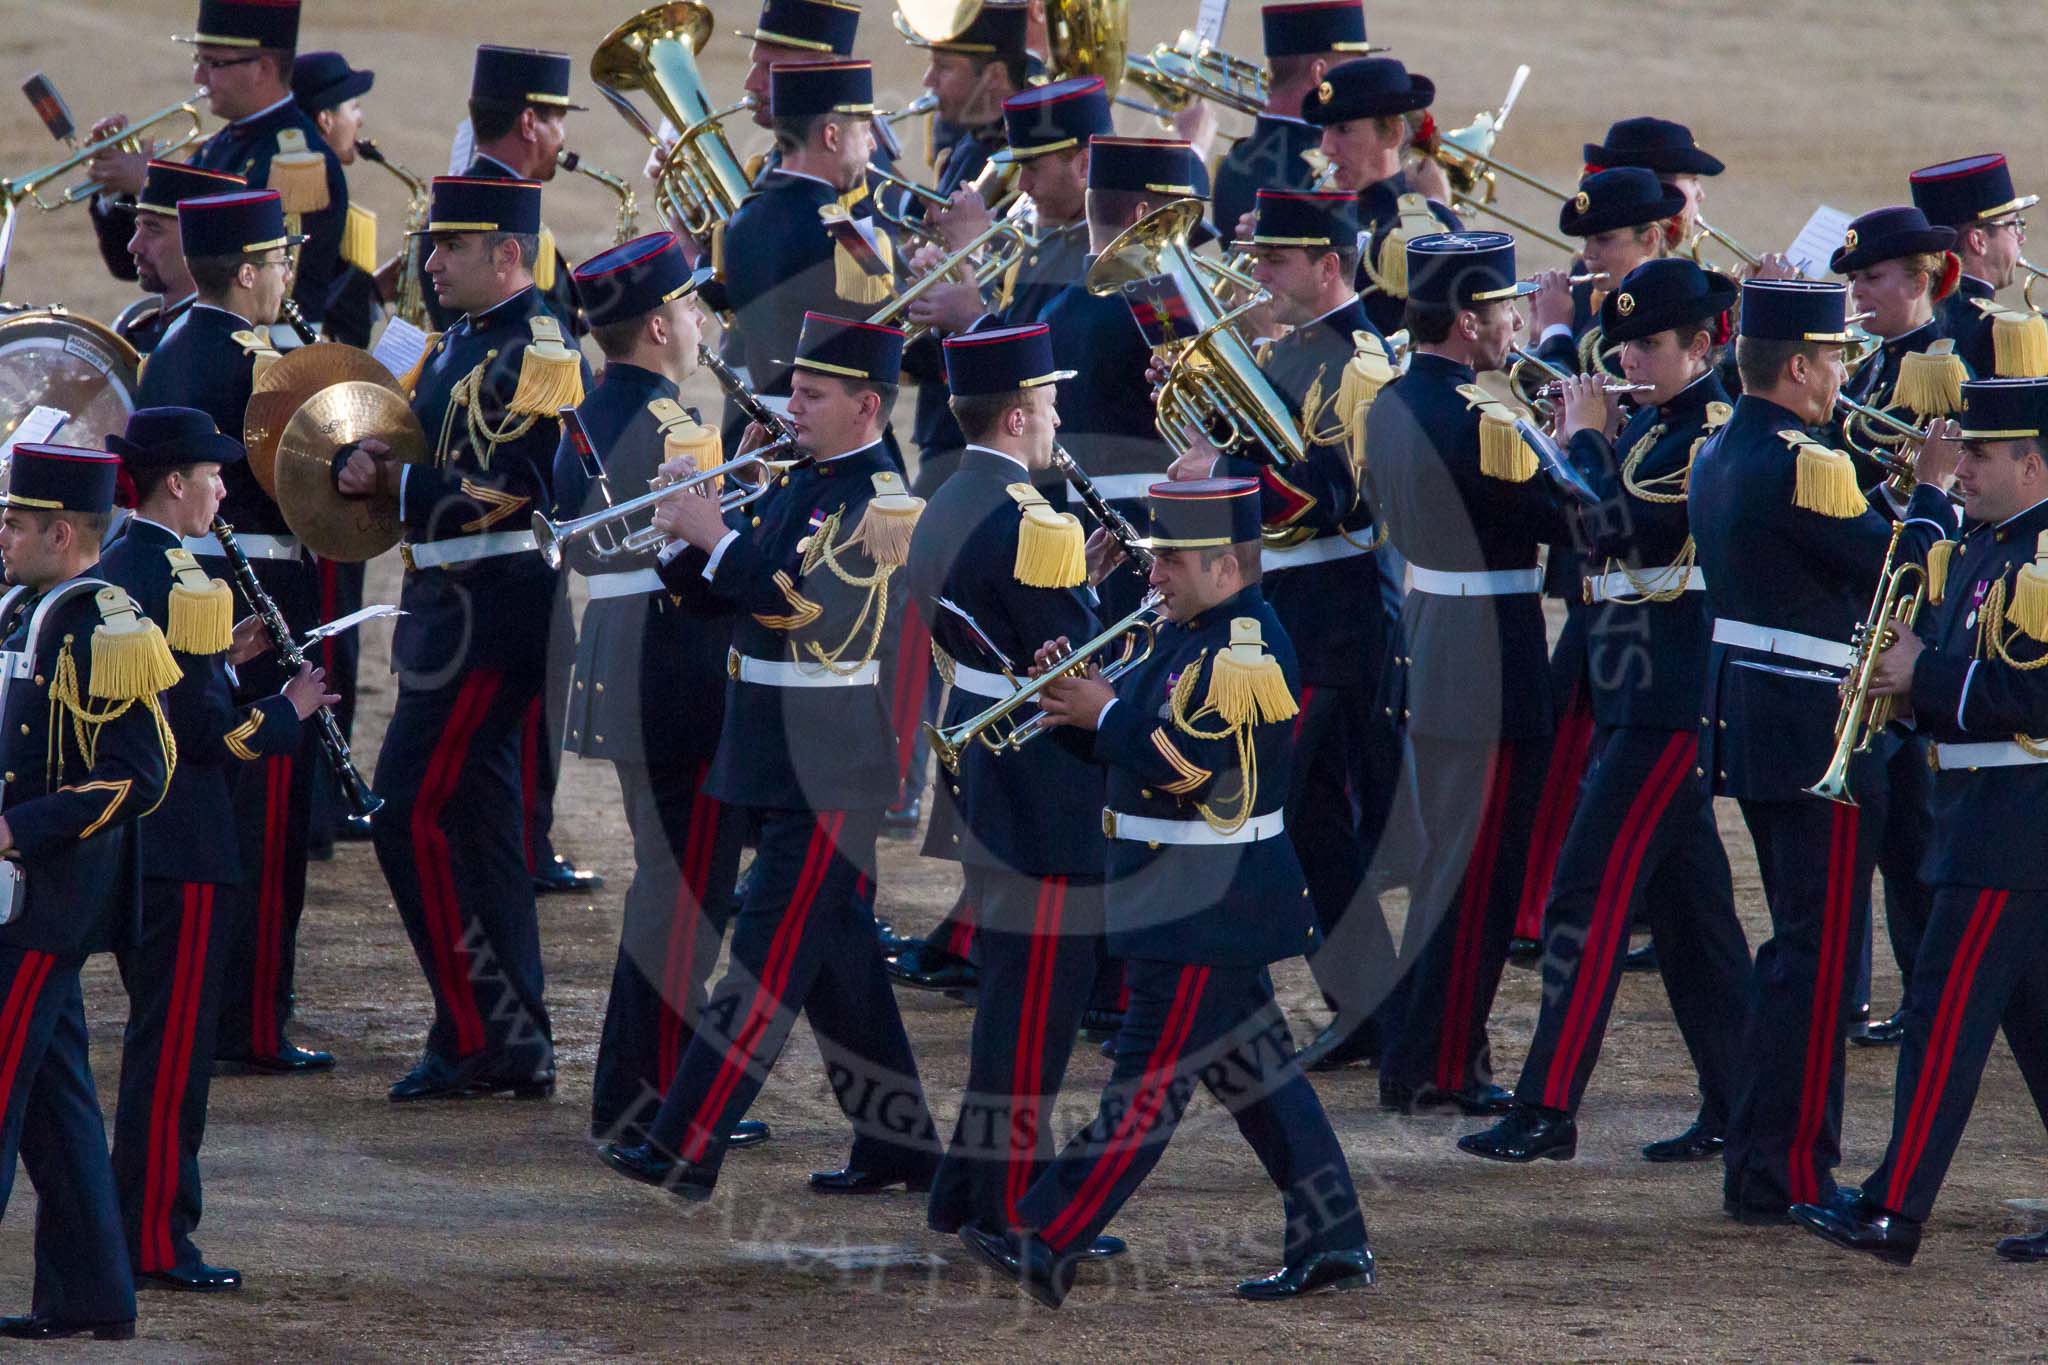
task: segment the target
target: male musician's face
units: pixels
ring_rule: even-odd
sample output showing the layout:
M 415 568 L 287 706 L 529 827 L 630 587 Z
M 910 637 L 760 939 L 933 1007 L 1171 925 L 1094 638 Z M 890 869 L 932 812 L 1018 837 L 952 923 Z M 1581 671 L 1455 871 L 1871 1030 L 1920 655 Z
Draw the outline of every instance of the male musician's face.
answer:
M 193 69 L 195 81 L 206 90 L 210 111 L 218 117 L 234 120 L 259 112 L 275 100 L 274 72 L 268 60 L 252 49 L 208 44 L 200 44 L 194 50 Z
M 565 142 L 566 110 L 556 109 L 543 114 L 530 107 L 522 117 L 531 121 L 531 138 L 535 149 L 534 164 L 530 172 L 530 178 L 544 183 L 554 179 L 558 169 L 558 158 Z
M 493 254 L 487 247 L 487 236 L 475 233 L 435 234 L 431 239 L 433 246 L 424 268 L 443 307 L 460 314 L 487 308 L 497 301 L 499 287 Z
M 190 275 L 185 265 L 176 217 L 143 211 L 135 213 L 135 227 L 127 246 L 137 270 L 140 287 L 147 293 L 165 294 L 175 291 L 181 295 L 191 289 Z
M 1651 405 L 1668 402 L 1697 378 L 1704 368 L 1704 359 L 1709 343 L 1704 335 L 1697 337 L 1691 346 L 1680 346 L 1677 331 L 1668 330 L 1624 342 L 1620 348 L 1620 365 L 1628 383 L 1653 385 L 1651 393 L 1638 396 Z
M 1617 288 L 1628 272 L 1656 256 L 1663 225 L 1657 224 L 1649 228 L 1625 227 L 1593 234 L 1583 239 L 1582 256 L 1589 273 L 1606 273 L 1607 281 L 1598 282 L 1598 287 L 1608 289 Z
M 222 465 L 212 462 L 202 462 L 175 472 L 166 482 L 165 490 L 169 495 L 170 508 L 174 521 L 170 529 L 188 537 L 205 535 L 213 523 L 225 494 Z
M 753 98 L 752 119 L 755 125 L 764 129 L 773 126 L 770 110 L 771 86 L 771 67 L 775 65 L 802 65 L 837 60 L 834 54 L 816 52 L 755 40 L 750 51 L 750 66 L 743 84 L 743 92 Z
M 1361 118 L 1326 126 L 1322 133 L 1320 149 L 1335 167 L 1333 187 L 1342 190 L 1358 191 L 1393 176 L 1400 169 L 1400 155 L 1404 141 L 1403 120 L 1396 118 Z
M 698 367 L 697 356 L 703 337 L 705 317 L 697 300 L 693 297 L 675 301 L 665 306 L 670 336 L 669 352 L 680 372 L 685 378 L 695 373 Z
M 1889 339 L 1918 327 L 1932 316 L 1929 281 L 1924 272 L 1907 270 L 1905 260 L 1892 259 L 1849 273 L 1849 289 L 1853 310 L 1872 314 L 1863 325 L 1876 336 Z
M 2026 239 L 2025 220 L 2014 214 L 1965 236 L 1980 236 L 1984 244 L 1982 250 L 1966 262 L 1972 272 L 2001 290 L 2013 284 Z
M 1240 584 L 1236 563 L 1229 554 L 1193 549 L 1161 549 L 1156 551 L 1153 565 L 1148 575 L 1148 585 L 1161 596 L 1161 611 L 1174 623 L 1183 624 L 1236 593 Z
M 9 507 L 0 512 L 0 563 L 4 563 L 5 575 L 9 583 L 38 589 L 54 583 L 61 573 L 59 552 L 54 543 L 60 523 L 58 518 L 26 509 Z
M 855 388 L 838 378 L 800 369 L 791 372 L 792 389 L 787 415 L 797 434 L 799 448 L 822 460 L 850 452 L 867 444 L 879 425 L 868 410 L 873 406 L 873 391 Z
M 1019 164 L 1018 187 L 1032 199 L 1040 223 L 1064 224 L 1078 221 L 1085 213 L 1088 165 L 1088 149 L 1081 147 L 1054 152 L 1024 160 Z
M 1827 344 L 1819 346 L 1817 359 L 1799 356 L 1789 363 L 1788 372 L 1795 399 L 1804 398 L 1803 405 L 1796 401 L 1785 405 L 1811 424 L 1828 420 L 1847 376 L 1844 349 L 1841 345 Z
M 1659 177 L 1663 184 L 1680 190 L 1685 196 L 1685 203 L 1679 214 L 1681 225 L 1688 234 L 1696 227 L 1696 220 L 1703 211 L 1704 199 L 1704 182 L 1702 177 L 1696 174 L 1664 174 Z
M 1468 314 L 1474 321 L 1475 333 L 1473 337 L 1474 369 L 1483 372 L 1503 368 L 1517 335 L 1525 325 L 1525 318 L 1512 299 L 1503 299 L 1484 304 L 1470 310 Z
M 1262 246 L 1254 248 L 1251 275 L 1273 298 L 1274 315 L 1280 323 L 1296 326 L 1313 320 L 1327 310 L 1322 305 L 1324 276 L 1334 270 L 1335 257 L 1329 253 L 1297 247 Z
M 1018 409 L 1024 458 L 1027 468 L 1037 470 L 1049 468 L 1057 432 L 1061 425 L 1056 406 L 1056 385 L 1046 384 L 1023 390 L 1024 400 Z
M 865 178 L 867 167 L 873 156 L 876 144 L 872 118 L 858 115 L 836 115 L 822 123 L 815 137 L 831 159 L 836 184 L 841 190 L 851 189 Z
M 264 253 L 259 259 L 245 267 L 253 276 L 250 282 L 251 310 L 248 315 L 250 322 L 265 325 L 278 321 L 282 313 L 282 303 L 288 292 L 293 277 L 289 257 L 284 249 L 278 248 Z
M 315 115 L 315 120 L 323 139 L 334 152 L 343 165 L 353 165 L 357 159 L 355 145 L 363 128 L 363 115 L 359 98 L 350 98 Z
M 2048 494 L 2048 465 L 2044 465 L 2044 447 L 2040 437 L 2009 440 L 1963 442 L 1956 472 L 1956 490 L 1962 495 L 1965 514 L 1975 520 L 1996 524 L 2027 510 Z
M 1001 95 L 993 88 L 1003 68 L 997 62 L 981 62 L 964 54 L 933 51 L 923 83 L 938 99 L 935 116 L 939 122 L 965 126 L 985 124 L 1000 116 Z

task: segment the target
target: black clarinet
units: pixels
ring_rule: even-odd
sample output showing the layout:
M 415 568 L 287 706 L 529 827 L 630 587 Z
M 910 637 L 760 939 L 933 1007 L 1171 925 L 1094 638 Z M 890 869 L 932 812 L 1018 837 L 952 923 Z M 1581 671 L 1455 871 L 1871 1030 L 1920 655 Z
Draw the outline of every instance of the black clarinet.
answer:
M 1098 523 L 1118 544 L 1124 553 L 1141 572 L 1149 572 L 1154 560 L 1153 552 L 1139 544 L 1140 538 L 1134 526 L 1102 496 L 1079 465 L 1067 451 L 1056 445 L 1053 452 L 1053 464 L 1065 477 Z
M 255 575 L 251 562 L 236 542 L 231 525 L 217 516 L 211 528 L 241 589 L 265 629 L 275 649 L 295 675 L 308 661 L 274 602 Z M 385 803 L 371 790 L 354 765 L 350 748 L 332 712 L 324 705 L 314 713 L 319 725 L 319 736 L 333 770 L 356 816 L 369 817 Z
M 304 317 L 296 302 L 287 294 L 281 301 L 281 310 L 285 319 L 293 329 L 304 345 L 312 345 L 319 341 L 319 337 Z
M 699 364 L 714 376 L 733 403 L 747 420 L 760 426 L 770 434 L 772 446 L 794 449 L 798 435 L 787 419 L 770 408 L 741 379 L 733 367 L 705 346 L 699 345 Z

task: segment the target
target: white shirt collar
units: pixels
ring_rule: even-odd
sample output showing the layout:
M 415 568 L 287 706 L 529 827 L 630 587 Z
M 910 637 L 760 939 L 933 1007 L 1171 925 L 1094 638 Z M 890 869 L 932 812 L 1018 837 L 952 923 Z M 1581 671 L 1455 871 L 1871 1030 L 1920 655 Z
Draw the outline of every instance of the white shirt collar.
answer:
M 874 440 L 860 447 L 816 461 L 821 465 L 843 461 L 881 446 L 884 440 L 879 437 Z
M 178 532 L 162 523 L 143 516 L 138 512 L 131 514 L 131 522 L 138 524 L 151 526 L 182 542 L 184 538 Z
M 986 445 L 970 443 L 964 447 L 970 451 L 979 451 L 1007 461 L 1017 466 L 1019 473 L 1028 479 L 1030 471 L 1024 463 L 1015 456 Z
M 284 98 L 261 110 L 234 121 L 229 125 L 232 127 L 241 127 L 264 118 L 293 101 L 294 96 L 288 93 Z
M 824 186 L 830 190 L 836 195 L 844 192 L 823 177 L 791 169 L 785 165 L 779 165 L 774 168 L 774 173 L 792 178 L 809 180 Z

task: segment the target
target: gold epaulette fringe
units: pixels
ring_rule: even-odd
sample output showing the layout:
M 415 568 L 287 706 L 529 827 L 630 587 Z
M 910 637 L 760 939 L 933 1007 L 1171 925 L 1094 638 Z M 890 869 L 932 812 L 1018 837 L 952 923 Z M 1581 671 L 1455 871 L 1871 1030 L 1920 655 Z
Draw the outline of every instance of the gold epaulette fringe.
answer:
M 440 331 L 428 334 L 419 356 L 408 370 L 395 381 L 406 395 L 411 396 L 417 388 L 425 365 L 436 349 L 443 335 Z
M 1397 223 L 1389 229 L 1379 246 L 1368 273 L 1381 292 L 1391 297 L 1404 299 L 1408 296 L 1409 284 L 1405 247 L 1412 238 L 1433 234 L 1443 229 L 1431 209 L 1425 195 L 1410 192 L 1399 197 Z
M 1079 519 L 1070 513 L 1056 512 L 1042 495 L 1028 483 L 1009 484 L 1007 493 L 1019 506 L 1021 515 L 1012 575 L 1019 584 L 1029 587 L 1063 589 L 1078 586 L 1087 581 L 1086 536 Z
M 379 268 L 377 248 L 378 217 L 375 212 L 352 202 L 349 206 L 343 229 L 340 251 L 342 260 L 373 276 Z
M 1233 730 L 1255 723 L 1273 723 L 1292 719 L 1299 711 L 1278 661 L 1264 650 L 1260 620 L 1241 616 L 1231 621 L 1231 644 L 1211 660 L 1205 705 Z
M 1336 414 L 1346 424 L 1350 437 L 1350 457 L 1354 468 L 1362 468 L 1365 460 L 1364 428 L 1367 414 L 1382 389 L 1395 378 L 1395 372 L 1384 344 L 1376 334 L 1368 331 L 1354 332 L 1354 354 L 1343 370 L 1335 402 Z
M 522 351 L 520 377 L 506 412 L 518 416 L 555 417 L 562 408 L 580 405 L 585 400 L 580 354 L 563 342 L 559 323 L 552 316 L 540 315 L 528 320 L 532 339 Z
M 910 543 L 926 501 L 909 494 L 900 477 L 891 470 L 872 475 L 874 492 L 849 543 L 863 551 L 878 567 L 900 568 L 907 560 Z
M 1868 501 L 1858 485 L 1853 461 L 1846 453 L 1828 448 L 1800 432 L 1787 430 L 1779 434 L 1796 452 L 1794 502 L 1797 507 L 1832 518 L 1851 518 L 1859 516 L 1868 509 Z
M 1953 414 L 1961 408 L 1962 385 L 1969 377 L 1967 366 L 1954 353 L 1954 342 L 1944 338 L 1924 352 L 1909 353 L 1902 357 L 1900 370 L 1887 407 L 1906 407 L 1922 419 Z
M 225 581 L 208 577 L 189 552 L 180 547 L 166 551 L 174 579 L 169 598 L 165 638 L 170 650 L 186 654 L 211 656 L 227 651 L 233 643 L 234 605 L 232 593 Z
M 1999 378 L 2027 378 L 2048 377 L 2048 322 L 2039 313 L 2005 307 L 1992 300 L 1974 300 L 1974 305 L 1992 319 L 1994 367 Z
M 1526 482 L 1535 476 L 1539 467 L 1538 459 L 1517 430 L 1515 411 L 1475 383 L 1458 386 L 1458 391 L 1471 407 L 1479 411 L 1480 471 L 1489 477 L 1515 483 Z
M 287 128 L 278 133 L 278 151 L 271 157 L 267 188 L 279 193 L 282 212 L 289 218 L 323 211 L 331 205 L 325 157 L 309 149 L 302 130 Z
M 103 620 L 93 633 L 89 693 L 94 698 L 119 701 L 142 701 L 176 684 L 183 675 L 157 625 L 141 616 L 134 603 L 121 588 L 100 589 L 95 599 Z
M 887 239 L 878 234 L 874 241 L 874 246 L 886 270 L 872 275 L 859 259 L 835 237 L 833 252 L 834 274 L 834 292 L 840 300 L 853 305 L 873 307 L 888 301 L 894 293 L 893 257 Z M 834 203 L 821 206 L 819 210 L 821 221 L 828 225 L 850 217 L 842 204 Z
M 2037 541 L 2037 551 L 2035 561 L 2021 569 L 2016 577 L 2010 604 L 2004 618 L 2022 633 L 2039 642 L 2048 642 L 2048 533 L 2043 533 Z
M 550 228 L 543 225 L 538 234 L 538 245 L 532 279 L 537 287 L 543 294 L 554 288 L 557 278 L 557 267 L 558 249 L 555 237 Z

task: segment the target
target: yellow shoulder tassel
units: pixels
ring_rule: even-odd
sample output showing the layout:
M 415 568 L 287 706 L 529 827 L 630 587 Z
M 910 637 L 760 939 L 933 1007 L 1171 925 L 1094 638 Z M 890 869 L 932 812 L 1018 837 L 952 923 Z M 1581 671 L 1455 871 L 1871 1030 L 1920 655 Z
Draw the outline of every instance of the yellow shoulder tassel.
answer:
M 702 472 L 716 468 L 724 462 L 721 436 L 717 428 L 698 423 L 684 415 L 681 422 L 666 424 L 663 429 L 663 458 L 665 462 L 687 457 L 697 471 Z M 710 484 L 711 491 L 716 492 L 723 486 L 723 475 Z
M 1409 285 L 1406 258 L 1406 245 L 1410 239 L 1442 231 L 1442 226 L 1431 210 L 1427 198 L 1418 192 L 1400 196 L 1398 221 L 1383 238 L 1368 273 L 1381 292 L 1391 297 L 1406 299 Z
M 227 651 L 231 646 L 235 611 L 232 594 L 226 582 L 207 576 L 190 553 L 181 547 L 165 552 L 175 578 L 169 598 L 166 640 L 172 650 L 183 653 L 209 656 Z
M 120 588 L 100 589 L 95 598 L 103 620 L 93 633 L 89 695 L 106 700 L 137 701 L 152 697 L 177 683 L 183 675 L 157 625 L 141 616 L 133 601 Z
M 2005 307 L 1989 300 L 1976 300 L 1975 305 L 1992 319 L 1994 366 L 1999 378 L 2029 378 L 2048 377 L 2048 322 L 2038 313 Z
M 554 287 L 557 277 L 556 265 L 558 252 L 556 240 L 551 230 L 543 224 L 538 235 L 538 246 L 533 274 L 534 283 L 541 292 L 545 293 Z
M 893 254 L 887 238 L 879 234 L 872 241 L 885 269 L 881 273 L 871 274 L 858 258 L 835 238 L 833 255 L 834 269 L 834 292 L 840 300 L 850 304 L 872 307 L 888 301 L 894 293 Z M 820 206 L 820 220 L 828 225 L 849 217 L 843 205 L 835 203 Z
M 1945 597 L 1946 583 L 1957 542 L 1943 539 L 1935 542 L 1929 549 L 1925 566 L 1927 602 L 1932 605 L 1940 605 Z
M 409 370 L 395 380 L 400 389 L 409 396 L 416 390 L 423 372 L 424 366 L 435 351 L 443 335 L 440 331 L 427 335 L 419 356 Z
M 2034 563 L 2023 567 L 2016 577 L 2010 605 L 2005 614 L 2005 620 L 2034 640 L 2048 643 L 2048 533 L 2044 533 L 2037 542 L 2037 554 Z
M 1857 483 L 1855 468 L 1850 456 L 1843 452 L 1832 450 L 1800 433 L 1787 431 L 1780 434 L 1797 449 L 1794 502 L 1800 508 L 1833 518 L 1854 518 L 1869 509 L 1868 501 Z
M 1354 332 L 1354 355 L 1343 369 L 1335 402 L 1335 413 L 1347 426 L 1351 439 L 1350 456 L 1354 467 L 1362 468 L 1365 460 L 1364 430 L 1367 413 L 1380 392 L 1396 376 L 1383 342 L 1376 334 L 1366 331 Z
M 749 187 L 755 185 L 759 180 L 767 161 L 768 153 L 758 152 L 747 158 L 743 164 L 743 175 Z
M 1211 660 L 1205 706 L 1212 708 L 1223 722 L 1234 730 L 1253 723 L 1273 723 L 1291 719 L 1299 712 L 1279 662 L 1264 650 L 1260 623 L 1257 618 L 1239 617 L 1231 621 L 1231 644 Z
M 871 476 L 875 495 L 869 502 L 849 543 L 863 551 L 879 567 L 896 568 L 906 563 L 911 540 L 926 500 L 909 495 L 900 476 L 890 470 Z
M 1028 482 L 1009 485 L 1007 492 L 1020 507 L 1021 517 L 1012 574 L 1017 582 L 1028 587 L 1063 589 L 1079 586 L 1087 580 L 1086 535 L 1077 516 L 1058 512 Z
M 308 149 L 302 130 L 287 128 L 278 133 L 278 149 L 271 159 L 267 188 L 280 194 L 282 212 L 288 217 L 301 216 L 326 210 L 331 204 L 325 157 Z
M 1515 410 L 1491 395 L 1478 384 L 1459 385 L 1458 391 L 1471 407 L 1480 411 L 1480 470 L 1486 476 L 1514 483 L 1528 482 L 1540 468 L 1537 458 L 1517 431 Z
M 378 219 L 375 212 L 352 202 L 349 206 L 343 230 L 340 252 L 342 259 L 366 273 L 375 274 L 379 267 L 377 248 Z
M 1962 397 L 1961 386 L 1969 377 L 1967 366 L 1954 354 L 1953 341 L 1944 338 L 1924 352 L 1910 353 L 1902 357 L 1900 370 L 1887 407 L 1906 407 L 1922 419 L 1953 414 L 1960 409 Z
M 551 316 L 541 315 L 529 319 L 532 341 L 523 349 L 518 383 L 507 409 L 509 414 L 555 417 L 561 408 L 580 405 L 585 397 L 579 353 L 563 343 L 559 323 Z

